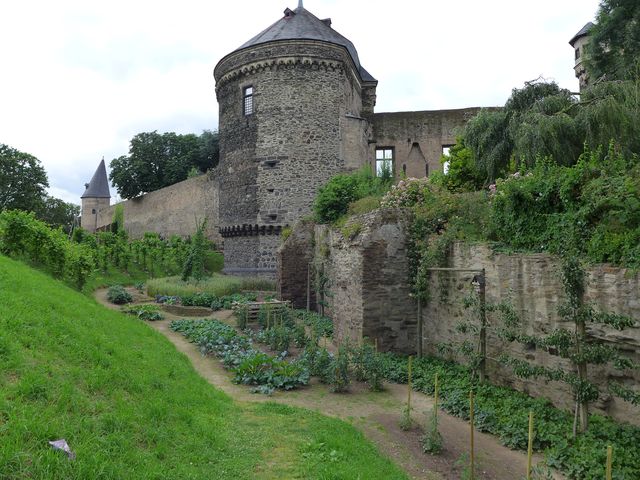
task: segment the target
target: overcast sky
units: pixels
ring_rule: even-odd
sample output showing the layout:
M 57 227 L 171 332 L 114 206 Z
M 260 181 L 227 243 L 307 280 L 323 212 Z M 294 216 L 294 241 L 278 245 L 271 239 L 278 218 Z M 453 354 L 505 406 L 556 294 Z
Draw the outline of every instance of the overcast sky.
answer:
M 218 112 L 212 72 L 217 61 L 280 18 L 285 7 L 296 8 L 297 0 L 198 1 L 80 0 L 37 1 L 4 1 L 0 7 L 0 142 L 39 157 L 49 175 L 51 195 L 76 203 L 103 155 L 107 162 L 128 152 L 129 139 L 142 131 L 198 133 L 205 129 L 218 129 Z M 573 90 L 578 90 L 572 69 L 575 55 L 567 42 L 597 12 L 598 0 L 451 0 L 441 1 L 421 0 L 305 0 L 305 8 L 320 18 L 332 17 L 333 28 L 354 42 L 364 67 L 379 80 L 376 111 L 422 110 L 503 105 L 513 88 L 541 75 Z

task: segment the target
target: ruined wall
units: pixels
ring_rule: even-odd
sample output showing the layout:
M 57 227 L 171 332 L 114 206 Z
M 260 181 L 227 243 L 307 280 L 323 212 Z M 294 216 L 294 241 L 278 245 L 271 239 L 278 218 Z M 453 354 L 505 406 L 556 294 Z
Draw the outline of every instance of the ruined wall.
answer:
M 373 136 L 375 143 L 371 144 L 369 156 L 371 164 L 375 166 L 375 148 L 390 147 L 394 149 L 394 158 L 395 174 L 400 176 L 403 172 L 403 165 L 406 166 L 406 176 L 420 178 L 434 171 L 442 171 L 440 161 L 443 146 L 455 145 L 456 132 L 481 110 L 478 106 L 463 109 L 428 111 L 380 113 L 373 114 Z
M 352 218 L 341 231 L 324 226 L 315 226 L 315 262 L 328 278 L 328 313 L 334 320 L 337 342 L 347 339 L 359 341 L 364 337 L 377 338 L 380 349 L 411 353 L 417 349 L 416 303 L 409 296 L 406 229 L 410 219 L 403 212 L 394 210 L 383 210 Z M 486 245 L 455 244 L 449 258 L 449 267 L 486 270 L 486 299 L 490 304 L 509 299 L 522 319 L 522 333 L 544 335 L 560 327 L 572 330 L 574 325 L 563 323 L 556 310 L 564 297 L 562 284 L 558 274 L 559 260 L 548 254 L 513 254 L 495 253 Z M 438 354 L 438 345 L 466 339 L 456 331 L 456 324 L 473 313 L 463 308 L 463 300 L 471 291 L 472 273 L 446 273 L 432 273 L 430 288 L 431 299 L 423 311 L 423 346 L 425 353 Z M 491 382 L 512 387 L 535 396 L 543 396 L 562 408 L 572 409 L 571 394 L 561 383 L 517 379 L 511 371 L 499 365 L 495 360 L 501 353 L 507 352 L 512 356 L 546 366 L 572 369 L 570 363 L 554 355 L 513 344 L 505 344 L 491 331 L 488 336 L 488 374 Z M 640 275 L 621 268 L 600 265 L 589 268 L 589 283 L 586 296 L 598 310 L 628 315 L 640 321 Z M 640 327 L 620 332 L 608 327 L 598 326 L 589 331 L 594 337 L 618 347 L 640 364 Z M 638 408 L 619 399 L 603 395 L 592 407 L 622 420 L 640 423 Z M 611 379 L 636 388 L 640 383 L 640 374 L 616 371 L 608 368 L 593 367 L 588 374 L 603 386 Z
M 348 339 L 358 342 L 364 337 L 377 340 L 379 349 L 385 351 L 411 352 L 416 343 L 415 308 L 414 303 L 409 296 L 410 290 L 408 283 L 406 240 L 404 232 L 409 222 L 409 214 L 400 210 L 382 210 L 352 218 L 341 230 L 330 229 L 326 226 L 317 226 L 315 234 L 315 251 L 317 268 L 328 278 L 327 313 L 334 321 L 335 338 L 339 343 Z
M 217 180 L 208 175 L 202 175 L 184 181 L 121 203 L 124 207 L 125 229 L 131 238 L 139 238 L 146 232 L 155 232 L 165 237 L 176 235 L 184 237 L 191 236 L 195 231 L 197 222 L 207 218 L 207 237 L 221 247 L 222 239 L 218 232 L 219 223 L 218 218 L 218 191 Z M 98 228 L 109 226 L 112 222 L 115 205 L 102 210 L 98 214 Z
M 310 306 L 311 310 L 316 310 L 316 299 L 313 274 L 314 248 L 314 222 L 309 220 L 303 220 L 297 224 L 288 237 L 280 246 L 277 253 L 278 257 L 277 291 L 279 299 L 291 301 L 295 308 L 307 308 L 307 287 L 309 287 L 310 297 Z

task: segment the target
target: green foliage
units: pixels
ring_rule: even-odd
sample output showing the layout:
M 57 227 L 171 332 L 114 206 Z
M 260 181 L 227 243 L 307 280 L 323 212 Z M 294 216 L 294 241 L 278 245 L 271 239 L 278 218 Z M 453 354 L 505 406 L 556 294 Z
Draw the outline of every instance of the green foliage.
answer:
M 191 247 L 184 265 L 182 273 L 182 281 L 186 281 L 192 277 L 197 283 L 205 277 L 205 258 L 207 251 L 209 248 L 209 243 L 205 236 L 205 231 L 207 223 L 206 217 L 202 222 L 198 222 L 196 232 L 191 243 Z
M 348 207 L 348 212 L 349 216 L 365 214 L 374 211 L 380 207 L 380 200 L 381 200 L 379 195 L 371 195 L 364 197 L 350 203 Z
M 118 234 L 125 231 L 124 226 L 124 206 L 121 202 L 120 204 L 115 205 L 112 219 L 111 230 L 113 233 Z
M 155 131 L 151 132 L 140 133 L 133 137 L 130 144 L 129 154 L 112 160 L 110 164 L 110 179 L 122 197 L 128 199 L 162 188 L 187 179 L 190 170 L 196 168 L 200 173 L 216 166 L 219 158 L 218 136 L 217 132 L 204 131 L 200 136 L 192 134 L 180 135 L 172 132 L 160 134 Z
M 325 185 L 319 189 L 314 204 L 314 212 L 318 223 L 333 223 L 348 212 L 350 204 L 369 196 L 380 196 L 390 187 L 391 179 L 387 178 L 376 177 L 368 166 L 352 173 L 336 175 Z
M 494 237 L 512 248 L 537 251 L 546 251 L 559 254 L 568 249 L 575 249 L 582 255 L 596 262 L 607 262 L 636 268 L 640 267 L 640 181 L 640 165 L 636 157 L 625 158 L 611 147 L 602 161 L 599 152 L 585 151 L 576 165 L 572 167 L 562 167 L 548 161 L 540 161 L 528 174 L 513 176 L 497 183 L 497 192 L 493 200 L 492 223 Z
M 192 342 L 199 346 L 203 354 L 212 354 L 220 358 L 226 367 L 233 371 L 235 383 L 266 387 L 259 392 L 268 393 L 274 389 L 288 390 L 307 384 L 309 380 L 309 373 L 302 362 L 288 362 L 277 357 L 273 357 L 254 349 L 250 340 L 245 336 L 237 333 L 234 328 L 219 321 L 180 320 L 171 323 L 171 329 L 182 334 Z
M 616 80 L 635 79 L 639 78 L 640 60 L 640 4 L 634 0 L 603 0 L 600 4 L 596 19 L 596 23 L 589 32 L 589 42 L 586 47 L 586 67 L 592 82 L 604 77 L 608 80 Z
M 147 281 L 147 291 L 150 296 L 162 295 L 171 296 L 184 297 L 198 293 L 207 293 L 217 297 L 221 297 L 244 291 L 271 291 L 275 290 L 274 282 L 266 279 L 255 277 L 239 277 L 228 275 L 218 274 L 214 274 L 198 282 L 191 280 L 187 281 L 183 281 L 178 277 L 155 278 Z
M 39 267 L 43 268 L 56 278 L 66 280 L 71 284 L 81 289 L 87 281 L 94 268 L 94 261 L 90 249 L 86 246 L 69 241 L 66 235 L 60 230 L 54 230 L 43 222 L 35 219 L 34 214 L 17 210 L 13 211 L 4 211 L 0 213 L 0 253 L 26 260 Z
M 573 415 L 555 408 L 547 400 L 540 398 L 535 399 L 509 388 L 474 383 L 467 367 L 437 358 L 426 357 L 413 361 L 413 389 L 433 396 L 435 373 L 439 378 L 439 388 L 442 410 L 468 421 L 469 411 L 469 392 L 473 387 L 475 394 L 475 416 L 477 430 L 497 436 L 503 444 L 511 448 L 526 450 L 528 439 L 528 412 L 533 410 L 536 423 L 536 434 L 533 447 L 535 451 L 545 452 L 548 464 L 562 472 L 569 480 L 598 480 L 603 478 L 606 450 L 607 445 L 613 445 L 616 452 L 616 471 L 620 478 L 640 478 L 640 466 L 637 461 L 640 450 L 640 428 L 629 425 L 618 424 L 610 418 L 594 415 L 589 416 L 590 430 L 573 440 Z M 382 354 L 385 376 L 390 382 L 407 383 L 407 357 L 388 353 Z
M 455 194 L 439 186 L 433 184 L 427 179 L 409 179 L 398 182 L 383 198 L 380 204 L 384 207 L 400 207 L 411 208 L 414 213 L 413 221 L 410 227 L 409 260 L 409 273 L 414 295 L 424 301 L 429 297 L 428 285 L 430 277 L 429 268 L 443 266 L 451 244 L 456 240 L 474 241 L 486 238 L 490 207 L 489 199 L 484 192 L 478 192 L 462 194 Z
M 348 347 L 344 346 L 339 346 L 337 354 L 330 363 L 323 377 L 326 383 L 328 383 L 332 392 L 337 393 L 347 392 L 350 383 L 349 362 L 349 356 Z
M 408 405 L 405 405 L 402 410 L 400 419 L 399 424 L 400 429 L 404 431 L 408 431 L 412 429 L 414 425 L 413 419 L 411 415 L 413 408 Z
M 351 363 L 354 371 L 354 375 L 357 380 L 366 382 L 372 392 L 378 392 L 383 390 L 383 380 L 384 376 L 383 363 L 381 356 L 376 352 L 374 347 L 367 343 L 363 343 L 362 345 L 351 349 Z
M 422 448 L 425 453 L 436 454 L 441 453 L 443 446 L 442 436 L 439 431 L 437 411 L 433 410 L 427 417 L 427 423 L 425 428 L 425 432 L 421 439 Z
M 430 177 L 432 183 L 439 185 L 454 193 L 469 192 L 479 190 L 483 187 L 486 178 L 486 174 L 476 166 L 472 151 L 466 146 L 462 137 L 457 137 L 455 146 L 451 147 L 448 155 L 443 155 L 440 162 L 448 165 L 448 170 L 446 174 L 438 172 L 434 172 Z
M 109 288 L 107 294 L 107 300 L 114 304 L 121 305 L 132 302 L 132 296 L 126 290 L 123 286 L 119 285 L 115 285 L 110 287 Z
M 0 212 L 4 210 L 17 209 L 28 211 L 39 211 L 42 207 L 46 193 L 45 189 L 49 186 L 46 172 L 37 158 L 27 153 L 21 152 L 5 144 L 0 144 Z
M 141 320 L 150 321 L 158 321 L 164 318 L 160 312 L 159 306 L 154 305 L 133 305 L 123 309 L 123 312 L 135 316 Z
M 312 311 L 300 310 L 294 310 L 295 317 L 305 325 L 312 328 L 314 338 L 319 339 L 317 338 L 325 337 L 332 338 L 333 334 L 333 322 L 331 318 L 324 316 Z
M 254 478 L 382 478 L 405 479 L 406 475 L 348 423 L 307 410 L 270 403 L 238 403 L 203 379 L 175 347 L 147 326 L 99 304 L 19 262 L 0 255 L 0 430 L 0 476 L 4 479 L 80 479 L 103 478 L 141 480 L 167 478 L 232 480 Z M 334 452 L 335 461 L 318 463 L 317 457 L 304 457 L 298 446 L 325 444 L 313 451 Z M 49 447 L 46 441 L 65 437 L 78 457 L 70 462 L 64 454 Z M 278 451 L 277 462 L 262 462 L 263 458 L 273 458 L 273 451 Z M 282 445 L 295 446 L 281 451 Z
M 80 206 L 70 203 L 69 203 L 57 198 L 45 195 L 43 199 L 43 203 L 41 207 L 36 213 L 39 218 L 53 228 L 62 227 L 66 234 L 71 231 L 75 218 L 80 215 Z

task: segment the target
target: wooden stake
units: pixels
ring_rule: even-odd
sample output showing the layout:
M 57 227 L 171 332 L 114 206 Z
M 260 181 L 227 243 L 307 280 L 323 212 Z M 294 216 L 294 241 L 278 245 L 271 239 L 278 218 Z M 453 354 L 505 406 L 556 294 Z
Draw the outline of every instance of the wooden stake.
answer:
M 474 471 L 475 467 L 474 462 L 474 400 L 473 391 L 470 391 L 470 480 L 475 480 L 475 475 Z
M 534 424 L 533 415 L 533 411 L 529 411 L 529 425 L 528 440 L 527 463 L 527 474 L 526 479 L 531 480 L 532 460 L 533 436 L 533 428 Z
M 306 309 L 308 313 L 310 311 L 311 297 L 311 282 L 310 278 L 311 272 L 311 266 L 309 263 L 307 266 L 307 288 L 306 295 L 307 293 L 306 305 Z
M 411 410 L 411 402 L 412 380 L 412 356 L 409 356 L 408 361 L 408 399 L 407 406 L 409 414 L 410 414 Z
M 610 444 L 607 448 L 606 472 L 606 480 L 612 480 L 612 466 L 613 454 L 612 447 Z
M 434 389 L 434 415 L 437 419 L 438 409 L 438 398 L 439 390 L 438 377 L 438 373 L 435 374 Z
M 417 324 L 417 354 L 418 358 L 422 358 L 423 354 L 423 330 L 422 307 L 422 302 L 418 294 L 417 303 L 418 301 Z

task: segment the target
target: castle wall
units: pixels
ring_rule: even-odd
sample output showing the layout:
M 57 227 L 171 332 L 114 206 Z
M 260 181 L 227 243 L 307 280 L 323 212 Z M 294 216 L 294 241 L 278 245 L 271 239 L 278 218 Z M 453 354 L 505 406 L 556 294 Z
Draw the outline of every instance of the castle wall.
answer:
M 145 232 L 155 232 L 164 237 L 175 235 L 185 237 L 194 235 L 197 223 L 207 217 L 207 237 L 221 246 L 222 240 L 218 232 L 219 223 L 218 214 L 218 189 L 217 180 L 207 175 L 201 175 L 121 203 L 124 207 L 124 217 L 125 229 L 131 238 L 138 238 L 143 236 Z M 100 211 L 98 217 L 98 228 L 104 228 L 112 223 L 115 205 Z
M 359 341 L 364 337 L 377 339 L 380 349 L 412 353 L 417 349 L 417 305 L 409 295 L 407 252 L 407 227 L 409 220 L 400 210 L 383 210 L 349 219 L 350 227 L 337 231 L 324 226 L 316 226 L 314 240 L 297 243 L 297 251 L 315 249 L 315 262 L 328 278 L 327 310 L 335 324 L 335 337 L 339 343 L 347 339 Z M 557 328 L 573 330 L 574 326 L 563 321 L 556 311 L 564 297 L 557 258 L 547 254 L 509 254 L 495 253 L 486 245 L 456 244 L 449 257 L 449 267 L 469 269 L 486 269 L 486 301 L 491 304 L 507 300 L 514 306 L 521 320 L 521 331 L 528 334 L 545 335 Z M 463 300 L 470 292 L 473 273 L 433 273 L 429 288 L 430 300 L 423 310 L 423 348 L 425 353 L 438 355 L 438 345 L 469 339 L 455 329 L 457 324 L 473 314 L 463 308 Z M 488 376 L 492 383 L 507 385 L 535 396 L 544 396 L 561 408 L 572 409 L 572 395 L 562 383 L 519 379 L 495 360 L 501 353 L 549 367 L 571 370 L 572 366 L 565 360 L 534 348 L 504 343 L 490 328 L 488 336 Z M 585 297 L 598 310 L 627 315 L 640 321 L 640 274 L 607 265 L 597 265 L 588 269 L 589 281 Z M 588 328 L 590 335 L 610 345 L 615 345 L 636 362 L 640 363 L 640 327 L 619 331 L 599 325 Z M 593 409 L 633 423 L 640 423 L 639 409 L 628 403 L 604 393 L 593 405 Z M 612 380 L 634 387 L 640 383 L 640 372 L 618 371 L 608 367 L 590 367 L 589 374 L 606 392 L 606 384 Z M 280 279 L 295 275 L 295 265 L 283 261 Z M 359 232 L 345 239 L 343 232 Z
M 375 143 L 370 144 L 369 159 L 373 167 L 375 167 L 375 148 L 390 147 L 394 148 L 394 156 L 395 174 L 400 176 L 403 172 L 403 165 L 406 165 L 406 176 L 420 178 L 431 172 L 443 170 L 440 161 L 443 147 L 455 144 L 456 134 L 468 121 L 481 110 L 477 107 L 463 109 L 407 112 L 377 113 L 373 115 L 373 136 Z

